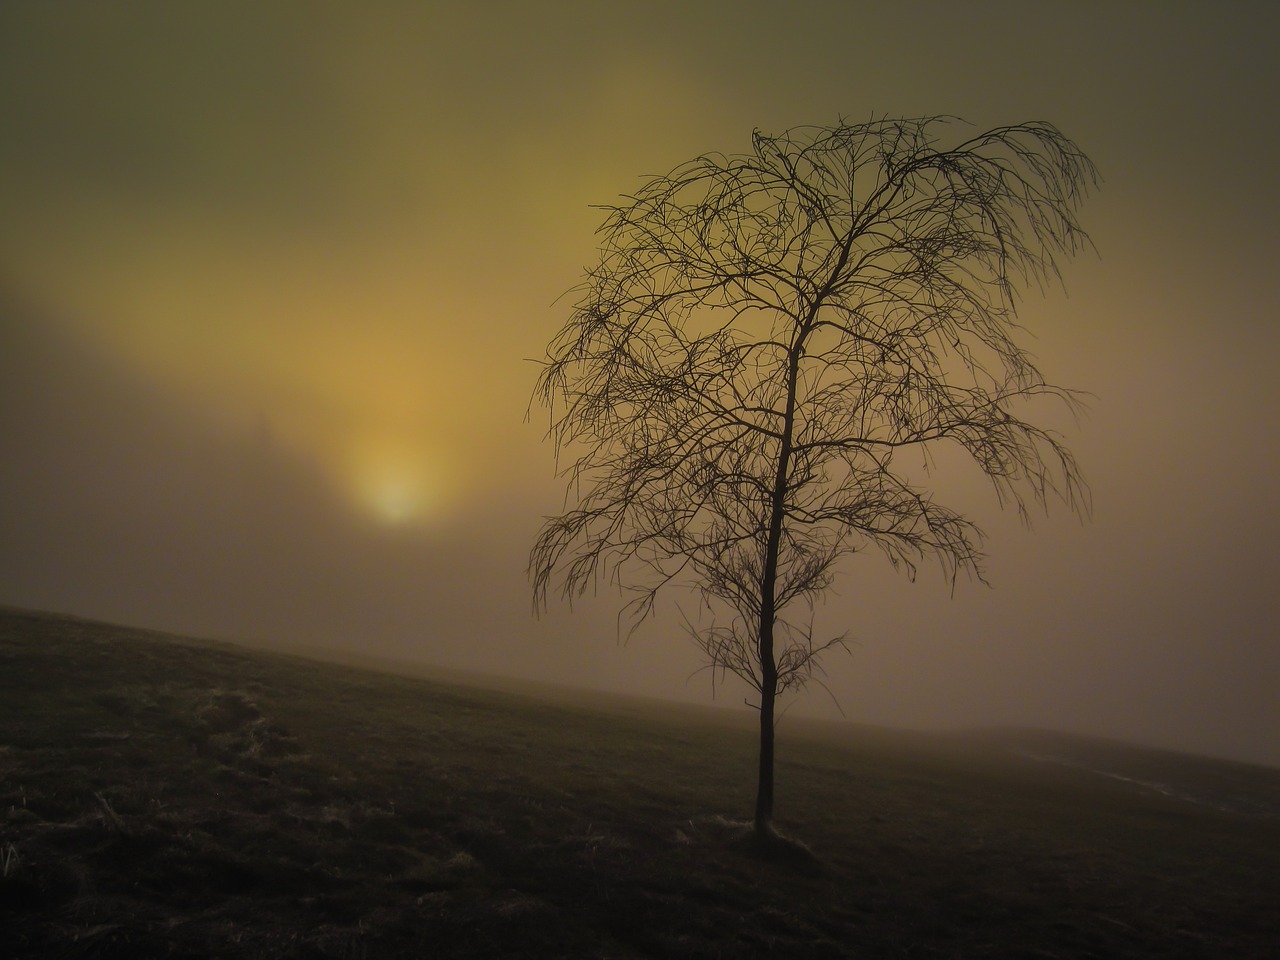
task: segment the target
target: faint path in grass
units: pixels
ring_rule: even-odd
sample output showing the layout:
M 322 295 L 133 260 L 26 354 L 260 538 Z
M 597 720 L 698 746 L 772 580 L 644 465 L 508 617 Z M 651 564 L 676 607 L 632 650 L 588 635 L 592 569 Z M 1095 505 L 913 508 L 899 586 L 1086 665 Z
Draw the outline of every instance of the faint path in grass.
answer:
M 1153 779 L 1129 772 L 1121 773 L 1114 770 L 1114 763 L 1124 759 L 1119 750 L 1111 750 L 1113 766 L 1107 767 L 1090 760 L 1023 747 L 1015 747 L 1010 749 L 1014 755 L 1029 760 L 1078 770 L 1119 782 L 1175 800 L 1230 814 L 1264 818 L 1280 818 L 1280 770 L 1269 778 L 1264 768 L 1249 767 L 1247 777 L 1233 777 L 1224 774 L 1224 768 L 1229 769 L 1223 761 L 1212 761 L 1218 769 L 1211 778 L 1197 777 L 1197 764 L 1186 760 L 1174 761 L 1172 753 L 1165 765 L 1165 777 Z M 1143 766 L 1152 767 L 1151 761 L 1147 759 Z

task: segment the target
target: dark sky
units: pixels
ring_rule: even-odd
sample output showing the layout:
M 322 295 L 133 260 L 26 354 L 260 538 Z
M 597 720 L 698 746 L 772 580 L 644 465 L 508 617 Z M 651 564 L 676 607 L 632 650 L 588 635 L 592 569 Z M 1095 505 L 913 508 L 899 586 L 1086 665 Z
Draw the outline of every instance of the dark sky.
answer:
M 8 3 L 0 12 L 0 601 L 184 631 L 352 649 L 547 681 L 702 700 L 710 694 L 694 648 L 664 619 L 616 646 L 611 599 L 533 620 L 523 563 L 541 517 L 562 506 L 541 422 L 523 420 L 539 357 L 566 314 L 554 301 L 594 258 L 592 208 L 702 151 L 747 149 L 751 131 L 882 115 L 956 114 L 981 127 L 1035 118 L 1054 121 L 1098 163 L 1105 183 L 1082 213 L 1100 252 L 1070 264 L 1063 290 L 1029 293 L 1022 314 L 1049 379 L 1095 394 L 1087 421 L 1065 427 L 1094 490 L 1094 520 L 1083 526 L 1059 511 L 1025 532 L 962 470 L 938 488 L 988 528 L 992 589 L 963 584 L 953 599 L 939 576 L 901 583 L 872 556 L 854 558 L 818 621 L 855 638 L 852 654 L 831 660 L 829 685 L 851 720 L 935 726 L 1009 722 L 1064 727 L 1280 764 L 1280 646 L 1277 642 L 1279 259 L 1276 15 L 1267 3 L 249 3 Z

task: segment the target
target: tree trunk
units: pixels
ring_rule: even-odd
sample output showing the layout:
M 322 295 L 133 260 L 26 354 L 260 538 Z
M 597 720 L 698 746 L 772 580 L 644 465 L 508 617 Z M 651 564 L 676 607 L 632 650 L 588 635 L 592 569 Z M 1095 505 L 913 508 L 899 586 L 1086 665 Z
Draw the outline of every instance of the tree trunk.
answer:
M 760 669 L 760 740 L 757 800 L 754 827 L 757 839 L 766 840 L 776 836 L 772 823 L 774 803 L 774 750 L 775 712 L 779 678 L 774 646 L 774 633 L 777 616 L 777 574 L 787 500 L 787 485 L 792 449 L 800 359 L 811 322 L 818 310 L 815 304 L 804 327 L 799 333 L 791 350 L 788 365 L 787 395 L 770 507 L 770 517 L 760 584 L 760 618 L 758 626 L 758 662 Z
M 754 830 L 758 839 L 766 839 L 775 834 L 772 823 L 774 806 L 774 755 L 775 709 L 777 693 L 777 678 L 773 663 L 772 649 L 765 660 L 759 712 L 760 730 L 758 784 L 754 824 Z

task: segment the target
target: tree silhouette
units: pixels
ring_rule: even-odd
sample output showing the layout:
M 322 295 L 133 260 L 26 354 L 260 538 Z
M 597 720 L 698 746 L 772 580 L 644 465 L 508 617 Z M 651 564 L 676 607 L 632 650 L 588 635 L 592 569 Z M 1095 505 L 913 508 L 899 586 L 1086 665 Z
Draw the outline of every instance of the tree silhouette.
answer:
M 573 509 L 545 521 L 530 555 L 530 571 L 538 610 L 553 588 L 570 600 L 606 580 L 635 593 L 623 609 L 638 624 L 670 589 L 692 589 L 701 601 L 687 624 L 715 674 L 734 673 L 757 691 L 761 738 L 754 829 L 761 841 L 772 838 L 776 698 L 814 678 L 819 656 L 845 638 L 813 636 L 812 604 L 831 584 L 842 556 L 873 546 L 913 578 L 922 559 L 936 560 L 953 583 L 961 571 L 981 579 L 982 534 L 968 518 L 944 506 L 900 464 L 904 452 L 917 464 L 942 444 L 962 448 L 990 480 L 1001 503 L 1019 511 L 1060 498 L 1078 513 L 1088 512 L 1087 487 L 1060 435 L 1025 421 L 1027 401 L 1050 397 L 1076 408 L 1074 392 L 1048 384 L 1018 340 L 1017 291 L 1059 277 L 1060 260 L 1090 245 L 1075 213 L 1098 175 L 1078 146 L 1047 122 L 1001 126 L 945 148 L 938 138 L 954 129 L 954 118 L 934 117 L 791 129 L 775 137 L 755 132 L 750 153 L 704 155 L 648 182 L 608 212 L 600 231 L 600 259 L 577 287 L 573 313 L 548 347 L 534 398 L 545 405 Z

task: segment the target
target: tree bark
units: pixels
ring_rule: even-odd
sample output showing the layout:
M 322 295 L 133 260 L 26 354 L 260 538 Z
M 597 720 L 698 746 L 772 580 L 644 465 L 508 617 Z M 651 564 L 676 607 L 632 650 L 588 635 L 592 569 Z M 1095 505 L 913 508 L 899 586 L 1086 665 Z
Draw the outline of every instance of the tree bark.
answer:
M 775 834 L 772 823 L 774 806 L 774 756 L 775 710 L 777 691 L 777 675 L 770 642 L 767 658 L 763 646 L 761 651 L 763 660 L 761 700 L 759 709 L 760 731 L 758 774 L 758 784 L 754 822 L 754 832 L 759 839 L 765 839 Z
M 800 363 L 809 329 L 817 311 L 817 304 L 811 307 L 804 324 L 797 334 L 790 351 L 787 370 L 787 396 L 773 488 L 769 528 L 766 542 L 760 589 L 761 604 L 758 631 L 758 660 L 760 668 L 760 740 L 757 800 L 754 827 L 757 838 L 764 839 L 773 836 L 775 711 L 778 692 L 778 671 L 774 647 L 774 633 L 777 616 L 776 581 L 787 501 L 786 496 L 795 425 L 795 413 Z

